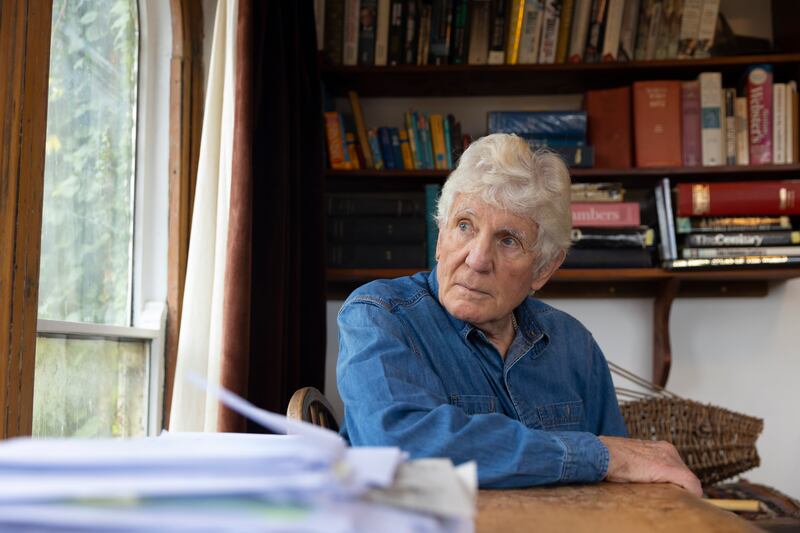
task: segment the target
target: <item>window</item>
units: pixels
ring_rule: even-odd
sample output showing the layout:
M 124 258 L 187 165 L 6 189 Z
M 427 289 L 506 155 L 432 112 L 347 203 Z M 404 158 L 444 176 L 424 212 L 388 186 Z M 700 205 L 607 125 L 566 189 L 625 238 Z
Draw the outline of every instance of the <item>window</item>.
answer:
M 155 53 L 141 37 L 140 21 L 154 1 L 120 0 L 53 0 L 38 314 L 39 318 L 34 385 L 33 436 L 134 436 L 157 432 L 160 426 L 164 322 L 164 293 L 156 294 L 141 287 L 154 282 L 144 276 L 166 278 L 166 251 L 152 247 L 160 239 L 146 232 L 166 231 L 166 188 L 151 186 L 166 180 L 166 162 L 162 173 L 141 171 L 155 166 L 142 158 L 158 156 L 156 151 L 137 150 L 148 115 L 142 104 L 155 105 L 169 94 L 147 96 L 157 73 L 139 69 L 142 61 Z M 164 194 L 163 202 L 150 202 L 142 191 L 151 190 Z M 142 300 L 155 295 L 155 302 Z

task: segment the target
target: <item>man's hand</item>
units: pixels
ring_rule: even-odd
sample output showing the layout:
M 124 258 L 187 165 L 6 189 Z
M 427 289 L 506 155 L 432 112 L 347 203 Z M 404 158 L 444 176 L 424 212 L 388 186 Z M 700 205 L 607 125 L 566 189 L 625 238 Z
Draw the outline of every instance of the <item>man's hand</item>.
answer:
M 606 480 L 613 482 L 672 483 L 679 485 L 698 497 L 702 496 L 702 490 L 700 481 L 687 467 L 683 462 L 674 446 L 664 441 L 649 441 L 616 437 L 599 436 L 600 441 L 608 448 L 610 457 Z

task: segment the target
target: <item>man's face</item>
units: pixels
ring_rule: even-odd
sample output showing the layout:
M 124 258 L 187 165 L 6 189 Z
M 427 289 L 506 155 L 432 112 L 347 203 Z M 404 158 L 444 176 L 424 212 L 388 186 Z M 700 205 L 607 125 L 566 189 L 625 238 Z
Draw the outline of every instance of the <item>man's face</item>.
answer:
M 499 209 L 471 196 L 456 195 L 446 225 L 440 229 L 437 245 L 439 300 L 452 315 L 481 329 L 508 318 L 513 309 L 521 303 L 530 291 L 541 288 L 555 269 L 545 268 L 545 273 L 536 275 L 533 268 L 536 258 L 533 248 L 537 234 L 537 225 L 528 219 Z

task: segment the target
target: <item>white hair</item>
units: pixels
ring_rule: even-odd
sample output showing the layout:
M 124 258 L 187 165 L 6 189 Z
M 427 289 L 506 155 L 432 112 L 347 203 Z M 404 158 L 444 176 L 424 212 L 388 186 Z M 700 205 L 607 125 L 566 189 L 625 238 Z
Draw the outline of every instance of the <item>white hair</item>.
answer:
M 444 184 L 435 217 L 440 230 L 446 225 L 453 201 L 458 194 L 475 195 L 486 203 L 533 221 L 538 228 L 534 249 L 537 255 L 533 268 L 537 272 L 548 265 L 569 248 L 571 241 L 570 177 L 567 167 L 558 155 L 546 149 L 532 151 L 527 141 L 515 135 L 498 133 L 483 137 L 472 143 L 462 155 L 457 166 Z

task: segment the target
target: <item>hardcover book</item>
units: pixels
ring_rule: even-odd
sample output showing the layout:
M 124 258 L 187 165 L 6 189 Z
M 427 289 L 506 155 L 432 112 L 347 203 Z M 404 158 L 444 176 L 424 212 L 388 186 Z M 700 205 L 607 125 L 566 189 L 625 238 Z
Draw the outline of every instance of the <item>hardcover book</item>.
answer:
M 587 91 L 585 98 L 585 105 L 588 123 L 588 141 L 595 151 L 595 165 L 600 168 L 630 168 L 632 164 L 632 137 L 631 100 L 630 87 L 626 86 L 612 89 Z
M 748 116 L 750 159 L 750 164 L 772 164 L 772 97 L 773 93 L 772 84 L 772 67 L 768 65 L 754 65 L 748 69 L 746 87 L 748 102 Z
M 343 170 L 352 169 L 349 155 L 346 149 L 345 140 L 345 134 L 343 121 L 340 113 L 334 112 L 325 112 L 324 114 L 326 131 L 327 149 L 331 169 Z
M 592 0 L 575 0 L 568 56 L 568 62 L 573 63 L 579 63 L 583 62 L 591 15 L 592 4 Z
M 681 83 L 681 96 L 682 118 L 681 128 L 682 136 L 682 157 L 684 166 L 700 166 L 702 163 L 700 104 L 700 90 L 698 81 L 689 81 Z
M 800 246 L 765 246 L 763 247 L 723 247 L 701 248 L 682 248 L 682 259 L 703 258 L 719 258 L 749 256 L 800 256 Z
M 800 244 L 800 231 L 740 231 L 736 232 L 722 232 L 692 233 L 685 235 L 684 244 L 690 247 L 709 247 L 742 246 L 754 247 L 763 246 L 780 246 Z
M 703 166 L 718 166 L 724 164 L 726 152 L 725 148 L 723 123 L 725 110 L 721 82 L 721 74 L 717 72 L 703 72 L 698 78 L 700 89 L 701 115 L 701 137 Z
M 538 63 L 544 15 L 544 0 L 525 0 L 522 28 L 519 43 L 519 47 L 517 63 L 522 64 L 533 64 Z
M 735 112 L 736 90 L 731 88 L 724 89 L 725 115 L 725 161 L 727 165 L 736 165 L 736 117 Z
M 587 131 L 587 112 L 569 111 L 539 112 L 526 111 L 504 111 L 487 113 L 488 123 L 488 133 L 507 133 L 524 134 L 529 138 L 547 139 L 551 141 L 562 140 L 585 140 Z
M 695 232 L 747 232 L 792 230 L 791 219 L 787 216 L 779 216 L 771 217 L 767 216 L 743 217 L 686 217 L 678 216 L 676 220 L 676 229 L 679 234 L 683 234 Z
M 561 14 L 559 24 L 555 63 L 565 63 L 567 59 L 572 21 L 575 4 L 575 0 L 563 0 L 561 8 Z
M 542 26 L 542 34 L 538 62 L 541 64 L 550 64 L 555 63 L 559 35 L 558 34 L 559 30 L 562 6 L 562 0 L 545 0 L 544 11 L 544 16 Z
M 473 0 L 471 4 L 469 41 L 468 54 L 468 63 L 473 65 L 486 64 L 488 60 L 489 52 L 489 38 L 491 26 L 491 12 L 492 4 L 491 0 Z
M 635 150 L 637 167 L 670 167 L 681 166 L 682 162 L 681 143 L 681 110 L 680 103 L 681 81 L 647 81 L 633 83 Z
M 488 64 L 505 64 L 506 58 L 505 47 L 507 39 L 506 33 L 508 18 L 508 9 L 510 0 L 491 0 L 489 44 L 488 59 Z
M 625 191 L 621 183 L 615 182 L 598 182 L 594 183 L 575 183 L 571 184 L 571 202 L 622 202 L 624 199 Z
M 697 39 L 700 26 L 700 20 L 703 3 L 703 0 L 683 0 L 683 8 L 677 55 L 681 59 L 693 57 L 697 46 Z
M 404 61 L 405 27 L 405 0 L 391 0 L 387 57 L 387 64 L 392 66 L 401 65 Z
M 612 227 L 641 226 L 640 213 L 640 205 L 636 202 L 603 203 L 597 202 L 588 203 L 571 203 L 572 221 L 573 227 Z
M 510 0 L 508 32 L 506 38 L 506 45 L 505 52 L 506 64 L 518 64 L 525 9 L 527 0 Z
M 772 162 L 775 164 L 786 164 L 786 158 L 786 87 L 786 83 L 773 83 L 773 125 L 772 129 L 773 135 L 773 157 Z
M 678 197 L 678 216 L 735 215 L 789 215 L 800 214 L 800 204 L 797 200 L 800 193 L 800 181 L 785 180 L 781 181 L 695 183 L 681 183 L 677 185 Z
M 607 228 L 602 227 L 590 228 L 573 228 L 571 232 L 571 239 L 574 247 L 579 248 L 645 248 L 653 246 L 655 238 L 654 230 L 646 226 L 639 227 Z
M 608 4 L 603 38 L 603 42 L 600 56 L 602 61 L 617 61 L 620 44 L 620 39 L 623 15 L 624 15 L 625 0 L 608 0 Z
M 359 32 L 359 0 L 345 0 L 344 11 L 343 34 L 343 52 L 342 63 L 347 66 L 353 66 L 358 64 Z
M 605 24 L 606 10 L 608 0 L 593 0 L 592 9 L 589 26 L 589 32 L 586 41 L 586 47 L 584 53 L 584 62 L 589 63 L 599 62 L 602 43 L 601 39 Z
M 800 265 L 800 256 L 744 256 L 742 257 L 722 258 L 700 259 L 680 259 L 665 263 L 663 267 L 668 269 L 677 270 L 695 270 L 729 268 L 739 268 L 743 267 L 752 268 L 756 268 L 763 267 L 770 268 L 786 266 L 787 267 L 795 267 Z
M 376 28 L 377 20 L 377 0 L 360 0 L 359 13 L 358 56 L 358 65 L 365 66 L 371 66 L 375 64 Z
M 375 66 L 386 66 L 388 62 L 389 34 L 390 30 L 391 10 L 391 0 L 378 0 L 377 5 L 376 30 L 374 58 Z
M 636 36 L 641 0 L 626 0 L 625 3 L 620 33 L 620 38 L 618 56 L 618 60 L 627 62 L 635 60 L 635 52 Z
M 455 0 L 453 10 L 452 30 L 449 62 L 452 64 L 465 64 L 467 60 L 468 32 L 469 28 L 468 24 L 469 0 Z
M 749 151 L 748 128 L 748 120 L 747 97 L 737 97 L 735 100 L 735 114 L 736 160 L 736 165 L 749 165 Z

